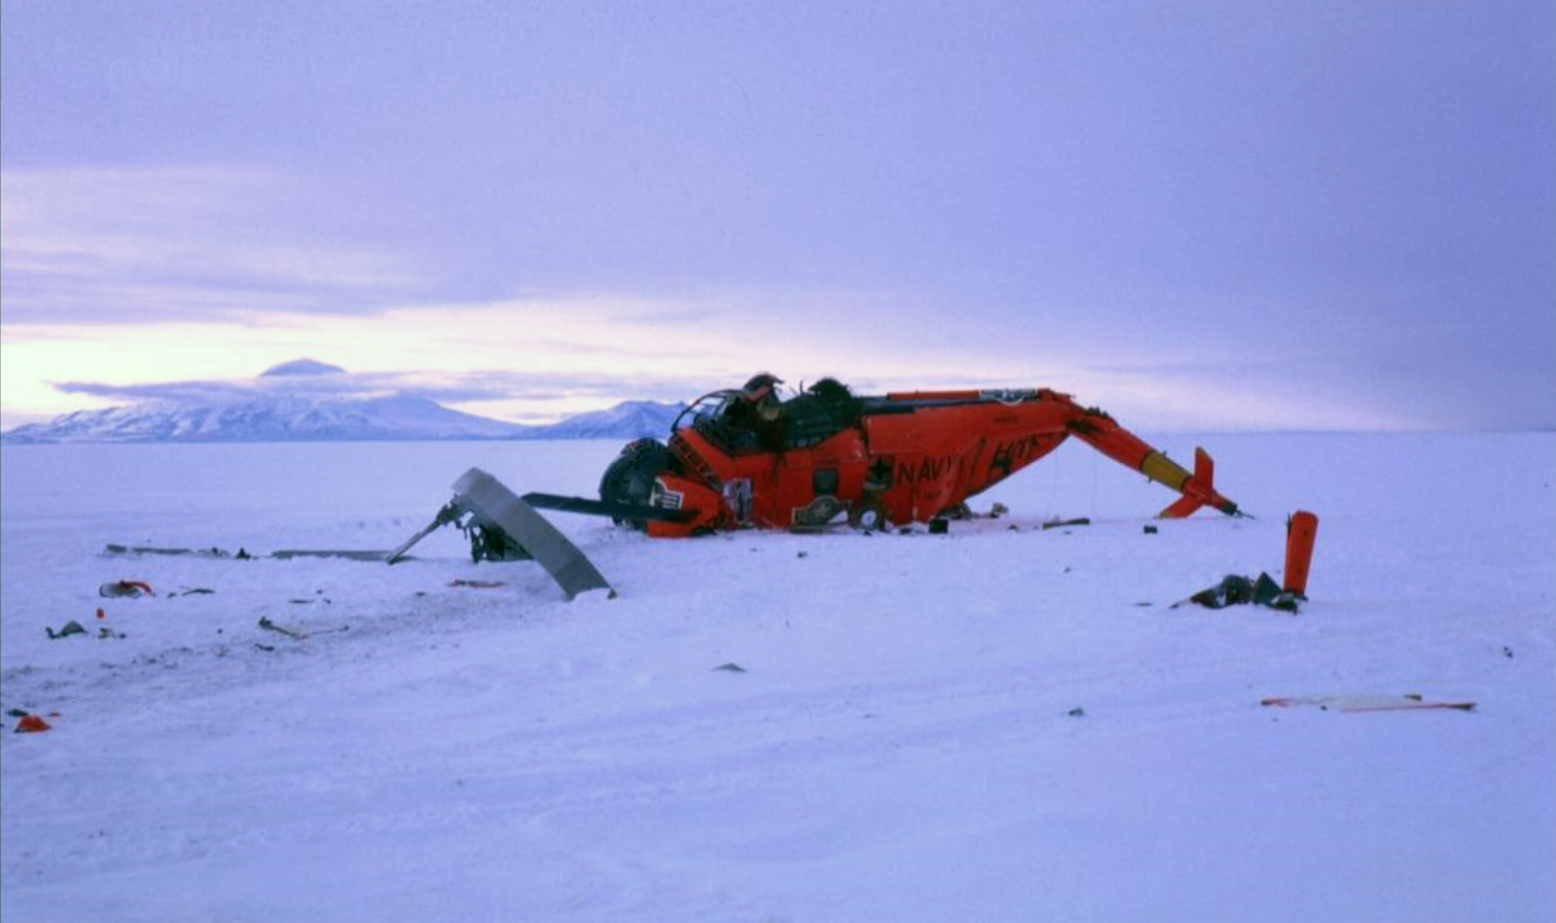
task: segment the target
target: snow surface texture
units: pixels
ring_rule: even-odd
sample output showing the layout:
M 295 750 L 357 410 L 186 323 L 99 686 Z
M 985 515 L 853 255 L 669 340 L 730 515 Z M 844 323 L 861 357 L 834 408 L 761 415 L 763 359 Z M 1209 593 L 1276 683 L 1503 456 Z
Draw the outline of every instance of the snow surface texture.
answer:
M 1540 921 L 1556 913 L 1556 435 L 1209 436 L 1222 489 L 1259 519 L 1194 518 L 1142 528 L 1171 495 L 1074 443 L 973 503 L 1006 502 L 1010 517 L 953 524 L 947 536 L 742 534 L 659 542 L 584 517 L 552 514 L 621 592 L 568 602 L 533 563 L 471 565 L 457 531 L 435 533 L 406 564 L 103 556 L 105 542 L 247 549 L 392 547 L 430 519 L 460 472 L 478 464 L 515 489 L 589 494 L 618 445 L 606 442 L 4 447 L 0 616 L 3 707 L 43 713 L 51 732 L 2 735 L 0 895 L 5 921 L 737 920 L 750 921 Z M 1215 611 L 1169 605 L 1229 574 L 1280 573 L 1286 514 L 1302 507 L 1321 516 L 1308 603 L 1297 617 L 1248 606 Z M 1479 703 L 1476 711 L 1347 712 L 1260 707 L 1262 697 L 1403 694 Z M 102 582 L 147 580 L 157 597 L 100 599 Z M 261 616 L 314 632 L 302 641 L 257 627 Z M 1091 526 L 1042 530 L 1043 520 L 1079 515 Z M 1195 440 L 1176 436 L 1157 444 L 1186 459 Z M 46 637 L 72 619 L 87 635 Z M 504 582 L 500 588 L 450 586 L 454 579 Z

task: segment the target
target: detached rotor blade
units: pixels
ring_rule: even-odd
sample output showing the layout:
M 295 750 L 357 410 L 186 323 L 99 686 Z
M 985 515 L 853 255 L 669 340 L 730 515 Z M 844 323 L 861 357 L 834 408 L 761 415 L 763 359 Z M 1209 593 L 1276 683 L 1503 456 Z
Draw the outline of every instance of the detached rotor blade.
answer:
M 527 500 L 514 494 L 498 480 L 480 469 L 472 468 L 454 483 L 454 489 L 460 505 L 488 521 L 525 550 L 554 578 L 569 600 L 587 590 L 604 589 L 614 596 L 614 591 L 604 577 L 578 548 L 533 508 Z

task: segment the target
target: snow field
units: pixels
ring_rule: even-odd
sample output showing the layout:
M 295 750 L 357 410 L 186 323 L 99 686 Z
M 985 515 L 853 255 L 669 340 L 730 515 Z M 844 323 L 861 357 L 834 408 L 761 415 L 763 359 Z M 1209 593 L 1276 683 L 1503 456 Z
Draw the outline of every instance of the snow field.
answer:
M 391 548 L 428 520 L 464 468 L 478 464 L 515 489 L 591 494 L 614 443 L 6 447 L 3 456 L 0 629 L 3 707 L 58 713 L 48 734 L 0 734 L 0 898 L 6 920 L 1411 920 L 1549 920 L 1556 901 L 1556 513 L 1556 435 L 1207 435 L 1222 490 L 1260 518 L 1145 523 L 1171 496 L 1076 444 L 973 502 L 1009 504 L 1010 518 L 953 524 L 949 536 L 735 534 L 685 542 L 653 541 L 580 516 L 552 515 L 621 592 L 568 602 L 533 564 L 471 565 L 456 532 L 443 530 L 397 567 L 351 561 L 104 557 L 103 543 L 240 547 Z M 1321 516 L 1308 606 L 1297 617 L 1244 606 L 1216 612 L 1170 605 L 1230 573 L 1280 572 L 1285 514 L 1300 507 Z M 1476 711 L 1356 714 L 1260 707 L 1264 696 L 1408 693 L 1479 704 Z M 124 578 L 150 581 L 157 598 L 100 600 L 97 585 Z M 260 615 L 320 633 L 299 641 L 256 627 Z M 50 641 L 43 632 L 77 619 L 90 635 Z M 1089 515 L 1091 526 L 1041 530 L 1044 519 Z M 1152 442 L 1187 458 L 1195 439 L 1163 436 Z M 493 589 L 448 586 L 454 578 L 505 581 Z

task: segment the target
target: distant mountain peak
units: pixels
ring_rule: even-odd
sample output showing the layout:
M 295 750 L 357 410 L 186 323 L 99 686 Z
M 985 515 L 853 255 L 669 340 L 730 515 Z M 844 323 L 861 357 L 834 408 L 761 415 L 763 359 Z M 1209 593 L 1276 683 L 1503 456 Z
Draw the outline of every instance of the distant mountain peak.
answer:
M 664 437 L 682 406 L 641 401 L 626 402 L 608 410 L 581 414 L 547 426 L 525 426 L 454 411 L 422 396 L 405 393 L 374 398 L 289 393 L 251 395 L 199 402 L 167 400 L 68 414 L 45 424 L 29 424 L 3 433 L 6 444 L 77 442 L 226 442 L 466 439 L 548 439 Z
M 345 371 L 342 367 L 310 359 L 304 358 L 282 363 L 274 366 L 261 373 L 261 377 L 321 375 L 335 373 L 341 373 Z
M 667 438 L 671 424 L 683 408 L 685 404 L 667 404 L 650 401 L 624 401 L 608 409 L 580 413 L 553 424 L 532 428 L 531 438 L 635 438 L 646 437 Z

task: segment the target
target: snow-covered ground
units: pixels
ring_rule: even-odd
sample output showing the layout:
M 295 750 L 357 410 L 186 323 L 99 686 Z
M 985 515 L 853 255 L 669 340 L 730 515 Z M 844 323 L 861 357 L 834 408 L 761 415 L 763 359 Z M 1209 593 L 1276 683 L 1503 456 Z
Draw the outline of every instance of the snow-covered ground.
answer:
M 0 905 L 5 921 L 731 920 L 736 921 L 1539 921 L 1556 916 L 1556 435 L 1173 435 L 1155 441 L 1183 460 L 1201 440 L 1217 458 L 1219 487 L 1259 519 L 1208 515 L 1142 528 L 1171 495 L 1075 443 L 973 503 L 1005 502 L 1010 518 L 954 524 L 948 536 L 743 534 L 661 543 L 582 517 L 552 514 L 621 592 L 568 602 L 534 564 L 471 565 L 457 532 L 433 535 L 408 563 L 104 556 L 105 542 L 246 549 L 393 547 L 432 516 L 461 472 L 478 464 L 515 489 L 591 495 L 616 443 L 5 446 L 0 467 L 0 659 L 3 707 L 44 714 L 51 732 L 0 735 Z M 1321 517 L 1308 604 L 1297 617 L 1251 606 L 1215 611 L 1169 605 L 1228 574 L 1280 573 L 1286 514 L 1305 507 Z M 1407 694 L 1479 704 L 1474 711 L 1343 712 L 1260 706 L 1263 697 Z M 100 599 L 100 583 L 144 579 L 157 597 Z M 315 632 L 300 641 L 257 627 L 262 616 Z M 1042 530 L 1044 519 L 1081 515 L 1091 526 Z M 45 631 L 73 620 L 88 633 L 51 641 Z M 500 588 L 450 586 L 457 579 L 504 582 Z

